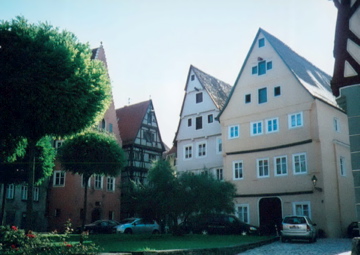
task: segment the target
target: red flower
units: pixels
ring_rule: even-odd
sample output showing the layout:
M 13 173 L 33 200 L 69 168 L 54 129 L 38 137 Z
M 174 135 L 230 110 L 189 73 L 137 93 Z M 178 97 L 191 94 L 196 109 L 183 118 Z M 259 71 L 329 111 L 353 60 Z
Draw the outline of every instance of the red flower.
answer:
M 11 247 L 12 249 L 16 249 L 17 248 L 15 244 L 12 244 Z
M 72 245 L 68 243 L 64 242 L 66 247 L 70 247 L 68 248 L 72 247 Z
M 15 231 L 19 230 L 18 229 L 16 226 L 12 226 L 11 229 Z

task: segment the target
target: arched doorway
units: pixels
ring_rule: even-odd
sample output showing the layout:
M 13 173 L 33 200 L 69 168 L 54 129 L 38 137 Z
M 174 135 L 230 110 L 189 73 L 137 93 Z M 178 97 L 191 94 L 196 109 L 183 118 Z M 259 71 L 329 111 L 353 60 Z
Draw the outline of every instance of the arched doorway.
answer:
M 282 210 L 281 201 L 279 198 L 275 197 L 272 197 L 268 198 L 261 198 L 259 202 L 259 207 L 260 227 L 261 229 L 263 234 L 268 235 L 277 234 L 277 229 L 278 231 L 282 220 Z

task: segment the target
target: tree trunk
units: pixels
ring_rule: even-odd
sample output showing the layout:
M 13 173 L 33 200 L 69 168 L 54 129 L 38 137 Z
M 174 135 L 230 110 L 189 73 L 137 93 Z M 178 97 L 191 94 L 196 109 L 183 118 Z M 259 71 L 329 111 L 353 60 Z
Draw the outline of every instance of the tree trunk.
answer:
M 28 174 L 28 189 L 27 204 L 26 219 L 25 233 L 28 233 L 29 230 L 33 230 L 34 225 L 33 208 L 33 192 L 35 176 L 35 152 L 37 141 L 30 139 L 28 139 L 29 153 Z
M 82 226 L 82 230 L 83 232 L 86 223 L 87 209 L 87 199 L 88 187 L 88 183 L 90 176 L 85 175 L 82 177 L 85 177 L 85 183 L 84 196 L 83 213 Z
M 6 198 L 6 190 L 7 182 L 4 182 L 3 185 L 2 201 L 0 217 L 0 225 L 5 225 L 5 214 Z

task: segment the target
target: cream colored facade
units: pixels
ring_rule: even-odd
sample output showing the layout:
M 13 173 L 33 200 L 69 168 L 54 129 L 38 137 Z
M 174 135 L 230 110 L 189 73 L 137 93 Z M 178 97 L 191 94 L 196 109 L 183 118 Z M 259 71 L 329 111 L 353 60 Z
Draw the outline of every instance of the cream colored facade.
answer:
M 260 29 L 241 70 L 228 100 L 219 117 L 222 129 L 224 168 L 224 179 L 236 185 L 238 194 L 235 200 L 237 215 L 248 223 L 261 226 L 266 232 L 276 232 L 275 225 L 279 224 L 285 215 L 300 214 L 308 215 L 327 236 L 332 237 L 344 236 L 349 223 L 355 219 L 355 201 L 350 157 L 347 116 L 338 106 L 330 90 L 330 77 L 299 56 L 275 37 Z M 317 179 L 315 187 L 312 181 L 314 177 Z

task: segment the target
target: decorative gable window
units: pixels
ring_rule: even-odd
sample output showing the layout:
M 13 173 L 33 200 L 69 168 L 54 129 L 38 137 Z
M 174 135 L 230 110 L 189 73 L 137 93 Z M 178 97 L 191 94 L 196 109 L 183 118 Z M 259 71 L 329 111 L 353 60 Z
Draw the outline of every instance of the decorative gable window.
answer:
M 65 185 L 65 172 L 63 171 L 54 171 L 53 178 L 53 186 L 56 187 L 64 187 Z
M 149 130 L 143 130 L 143 134 L 144 138 L 146 141 L 147 142 L 151 143 L 154 142 L 155 138 L 155 134 Z
M 257 121 L 259 122 L 254 122 L 250 123 L 251 134 L 252 136 L 259 135 L 263 134 L 263 122 L 261 121 Z
M 192 145 L 188 145 L 184 147 L 184 158 L 187 159 L 191 159 L 192 157 Z
M 266 61 L 262 61 L 258 63 L 258 75 L 262 75 L 266 73 Z
M 266 74 L 267 71 L 272 69 L 273 65 L 272 66 L 272 61 L 267 61 L 261 59 L 263 58 L 258 58 L 259 61 L 257 66 L 253 66 L 252 69 L 252 73 L 253 75 L 257 74 L 258 76 Z
M 196 130 L 202 129 L 202 116 L 198 117 L 196 119 Z
M 190 78 L 192 82 L 195 78 L 195 75 L 193 73 Z
M 264 38 L 260 38 L 258 41 L 258 47 L 260 48 L 265 46 L 265 39 Z
M 199 93 L 197 93 L 196 96 L 196 103 L 200 103 L 203 102 L 203 93 L 201 92 Z
M 232 125 L 234 126 L 229 126 L 228 129 L 228 138 L 231 139 L 238 138 L 239 136 L 239 125 Z
M 263 89 L 259 89 L 258 92 L 258 102 L 259 104 L 266 103 L 267 101 L 267 88 L 261 88 Z

